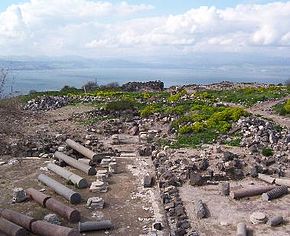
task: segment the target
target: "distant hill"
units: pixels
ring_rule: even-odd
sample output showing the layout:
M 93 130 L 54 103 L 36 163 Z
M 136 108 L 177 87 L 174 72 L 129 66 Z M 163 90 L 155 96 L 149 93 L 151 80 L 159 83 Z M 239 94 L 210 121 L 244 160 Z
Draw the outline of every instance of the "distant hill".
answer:
M 266 57 L 254 55 L 252 56 L 247 56 L 230 53 L 219 53 L 215 55 L 211 54 L 196 54 L 178 58 L 179 57 L 155 58 L 148 58 L 142 61 L 138 58 L 128 59 L 122 59 L 106 58 L 90 59 L 79 57 L 71 56 L 51 58 L 47 57 L 0 57 L 0 68 L 8 68 L 12 70 L 43 70 L 53 69 L 100 68 L 166 68 L 170 69 L 177 68 L 182 68 L 187 69 L 201 67 L 208 68 L 212 66 L 239 66 L 243 65 L 250 66 L 290 66 L 290 58 L 278 57 Z

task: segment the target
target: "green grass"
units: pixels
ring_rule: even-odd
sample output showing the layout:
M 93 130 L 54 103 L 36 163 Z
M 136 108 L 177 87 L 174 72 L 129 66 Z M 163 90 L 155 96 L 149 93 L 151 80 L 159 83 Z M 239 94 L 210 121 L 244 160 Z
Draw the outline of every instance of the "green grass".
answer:
M 290 114 L 290 99 L 282 103 L 276 104 L 274 107 L 273 105 L 273 110 L 280 115 L 285 116 L 289 116 Z
M 107 119 L 112 119 L 115 117 L 111 116 L 97 116 L 95 117 L 81 120 L 77 121 L 81 124 L 86 125 L 93 125 L 100 121 L 109 120 Z
M 195 148 L 203 144 L 209 144 L 213 143 L 218 136 L 218 134 L 213 130 L 212 130 L 209 129 L 202 132 L 189 134 L 183 135 L 179 135 L 176 142 L 172 145 L 173 148 L 190 147 Z
M 241 142 L 241 137 L 237 136 L 239 137 L 232 137 L 231 141 L 227 142 L 225 140 L 224 144 L 235 147 L 239 147 Z
M 199 92 L 195 94 L 195 96 L 204 99 L 209 99 L 213 101 L 220 101 L 234 103 L 243 105 L 248 107 L 253 105 L 260 101 L 265 101 L 273 99 L 278 99 L 284 97 L 289 94 L 289 88 L 282 86 L 270 86 L 267 88 L 248 88 L 228 90 L 209 90 L 205 92 Z

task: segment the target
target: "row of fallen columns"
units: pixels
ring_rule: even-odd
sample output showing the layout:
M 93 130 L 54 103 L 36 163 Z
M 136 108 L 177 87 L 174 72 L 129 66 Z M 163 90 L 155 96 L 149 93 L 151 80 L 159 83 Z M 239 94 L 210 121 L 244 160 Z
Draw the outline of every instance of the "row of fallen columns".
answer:
M 27 195 L 33 200 L 35 201 L 43 207 L 47 208 L 51 210 L 66 219 L 71 223 L 75 223 L 79 222 L 81 218 L 80 213 L 80 212 L 58 201 L 47 195 L 42 193 L 39 191 L 32 188 L 30 188 L 26 190 Z
M 220 186 L 221 194 L 227 196 L 225 195 L 230 195 L 234 199 L 239 199 L 247 197 L 251 197 L 261 195 L 262 199 L 266 201 L 270 201 L 277 198 L 289 193 L 290 181 L 289 179 L 274 178 L 268 175 L 262 174 L 258 174 L 259 179 L 270 184 L 275 184 L 280 186 L 270 185 L 267 186 L 249 187 L 229 192 L 230 188 L 228 183 L 221 183 Z M 236 236 L 248 236 L 248 231 L 247 227 L 245 223 L 239 223 L 237 226 Z M 273 226 L 277 226 L 283 222 L 283 216 L 274 216 L 267 221 L 268 225 Z
M 51 224 L 45 221 L 37 220 L 33 218 L 9 209 L 0 209 L 0 215 L 6 220 L 0 220 L 1 224 L 7 223 L 6 225 L 2 225 L 1 230 L 8 235 L 19 236 L 28 235 L 28 231 L 33 233 L 37 235 L 46 236 L 79 236 L 80 234 L 78 230 L 62 226 Z
M 75 223 L 79 222 L 78 230 L 66 227 L 51 224 L 45 221 L 34 219 L 30 217 L 8 209 L 0 209 L 0 228 L 2 232 L 10 236 L 18 236 L 27 235 L 31 232 L 37 235 L 50 236 L 71 236 L 80 235 L 81 232 L 101 230 L 105 230 L 113 228 L 112 222 L 108 220 L 87 222 L 81 223 L 80 221 L 81 217 L 80 212 L 66 205 L 39 191 L 32 188 L 26 189 L 26 194 L 33 200 L 42 206 L 56 213 L 70 222 Z M 55 157 L 69 165 L 89 175 L 96 175 L 96 169 L 89 165 L 103 158 L 101 156 L 72 140 L 66 140 L 67 145 L 87 157 L 86 161 L 79 161 L 60 152 L 55 152 Z M 76 204 L 80 203 L 82 199 L 80 194 L 74 191 L 46 175 L 40 173 L 38 180 L 55 191 L 58 194 L 62 196 L 72 204 Z M 71 172 L 59 166 L 52 163 L 48 163 L 47 168 L 58 175 L 74 184 L 79 189 L 85 188 L 89 185 L 86 179 Z

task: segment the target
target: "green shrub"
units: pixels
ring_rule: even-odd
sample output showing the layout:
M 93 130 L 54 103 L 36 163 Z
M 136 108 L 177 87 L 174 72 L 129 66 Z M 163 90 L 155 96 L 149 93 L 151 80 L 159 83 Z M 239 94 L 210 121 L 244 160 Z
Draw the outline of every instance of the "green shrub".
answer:
M 273 156 L 273 150 L 270 148 L 263 148 L 262 151 L 262 155 L 267 157 L 272 156 Z
M 192 126 L 192 130 L 194 133 L 198 133 L 203 131 L 205 128 L 205 127 L 204 123 L 200 122 L 195 122 Z
M 167 114 L 174 115 L 181 115 L 185 113 L 186 111 L 186 107 L 183 105 L 180 105 L 172 107 L 168 107 L 165 109 L 165 113 Z
M 239 137 L 234 137 L 231 141 L 227 142 L 224 143 L 227 144 L 230 146 L 234 146 L 239 147 L 241 142 L 241 138 Z
M 133 101 L 126 99 L 122 100 L 119 100 L 107 103 L 105 107 L 106 110 L 115 111 L 131 110 L 136 108 L 136 103 Z
M 171 103 L 179 101 L 181 97 L 187 94 L 187 91 L 183 89 L 182 91 L 181 89 L 181 91 L 177 93 L 172 95 L 168 98 L 169 102 L 173 102 Z
M 287 101 L 285 105 L 284 104 L 284 109 L 288 115 L 290 112 L 290 99 L 288 100 Z
M 202 144 L 210 144 L 214 142 L 218 135 L 215 131 L 207 129 L 202 132 L 189 135 L 179 135 L 178 138 L 177 142 L 172 146 L 176 148 L 183 147 L 192 147 L 194 148 Z
M 159 105 L 157 104 L 151 104 L 144 107 L 144 108 L 140 110 L 140 116 L 143 117 L 148 117 L 159 111 Z
M 191 126 L 187 125 L 185 125 L 179 128 L 179 133 L 182 134 L 187 134 L 192 132 L 193 131 Z
M 273 105 L 273 110 L 277 112 L 280 115 L 285 116 L 289 114 L 290 114 L 290 99 L 288 100 L 287 101 L 283 103 L 279 103 L 274 106 Z
M 71 93 L 69 94 L 79 93 L 80 91 L 80 90 L 74 87 L 68 86 L 67 85 L 63 87 L 60 91 L 61 94 L 67 94 Z

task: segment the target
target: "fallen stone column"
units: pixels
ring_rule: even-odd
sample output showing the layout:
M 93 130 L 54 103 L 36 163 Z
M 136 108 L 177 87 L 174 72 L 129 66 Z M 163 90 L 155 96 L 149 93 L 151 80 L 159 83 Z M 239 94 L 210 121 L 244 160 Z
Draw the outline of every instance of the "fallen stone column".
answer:
M 75 159 L 60 152 L 55 152 L 55 157 L 65 162 L 69 165 L 73 167 L 82 171 L 88 175 L 95 175 L 96 173 L 96 169 L 90 166 L 78 161 Z
M 271 190 L 275 188 L 275 186 L 261 186 L 259 187 L 253 187 L 241 189 L 236 191 L 232 191 L 230 194 L 230 196 L 234 199 L 239 199 L 241 198 L 254 196 L 262 194 Z
M 94 161 L 98 161 L 98 155 L 97 157 L 96 153 L 80 144 L 70 139 L 67 139 L 65 143 L 73 149 L 80 153 L 86 157 Z
M 34 234 L 38 235 L 47 236 L 80 236 L 80 233 L 75 229 L 70 228 L 56 225 L 43 221 L 39 220 L 35 221 L 34 221 L 31 226 L 31 230 Z
M 76 223 L 80 221 L 80 212 L 77 210 L 65 205 L 49 196 L 42 193 L 32 188 L 30 188 L 26 190 L 26 192 L 30 197 L 32 199 L 44 207 L 45 207 L 51 210 L 66 219 L 70 222 L 72 223 Z
M 2 209 L 0 212 L 1 216 L 7 220 L 8 220 L 28 230 L 37 235 L 46 236 L 80 236 L 80 233 L 75 229 L 70 228 L 52 224 L 49 223 L 44 221 L 34 219 L 31 217 L 22 214 L 12 210 L 6 209 Z
M 226 196 L 228 196 L 230 193 L 230 183 L 228 182 L 221 182 L 219 186 L 221 195 Z
M 278 185 L 282 185 L 286 186 L 290 188 L 290 179 L 285 179 L 277 178 L 275 181 L 276 184 Z
M 4 235 L 13 236 L 25 236 L 29 234 L 27 230 L 22 227 L 7 220 L 2 218 L 0 218 L 0 233 L 1 235 L 1 231 L 6 234 Z
M 92 166 L 96 166 L 95 162 L 89 159 L 84 158 L 80 158 L 79 160 L 78 158 L 78 161 L 87 165 Z
M 198 219 L 201 219 L 206 217 L 206 210 L 203 202 L 201 201 L 203 200 L 198 200 L 196 203 L 195 209 L 196 213 Z
M 275 187 L 275 188 L 262 194 L 262 198 L 267 201 L 275 199 L 280 197 L 288 193 L 288 190 L 287 186 L 278 186 L 280 187 Z
M 111 162 L 108 164 L 108 168 L 109 172 L 113 174 L 117 172 L 117 163 L 115 162 Z
M 273 184 L 275 182 L 275 178 L 272 177 L 268 175 L 262 174 L 259 173 L 258 176 L 259 179 L 271 184 Z
M 91 231 L 106 230 L 114 228 L 110 220 L 104 220 L 102 221 L 93 221 L 81 223 L 80 221 L 79 226 L 79 230 L 81 233 L 84 232 Z
M 30 227 L 33 221 L 37 221 L 31 217 L 24 215 L 12 210 L 6 209 L 1 209 L 0 211 L 0 215 L 7 220 L 12 222 L 30 231 Z
M 79 211 L 63 204 L 55 199 L 51 198 L 49 199 L 48 199 L 46 203 L 46 207 L 54 212 L 58 213 L 61 216 L 65 218 L 72 223 L 76 223 L 80 221 L 81 216 Z
M 81 201 L 81 197 L 79 193 L 75 192 L 72 190 L 63 185 L 49 177 L 43 174 L 40 174 L 37 179 L 46 185 L 51 188 L 57 193 L 62 196 L 66 199 L 70 201 L 70 203 L 75 204 L 80 203 Z
M 245 224 L 243 223 L 239 223 L 237 226 L 237 231 L 236 236 L 247 236 L 247 228 Z
M 67 170 L 52 163 L 49 163 L 47 166 L 47 168 L 60 176 L 70 181 L 74 184 L 80 189 L 88 187 L 88 185 L 87 181 L 83 178 Z

